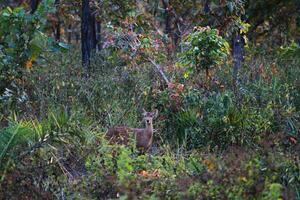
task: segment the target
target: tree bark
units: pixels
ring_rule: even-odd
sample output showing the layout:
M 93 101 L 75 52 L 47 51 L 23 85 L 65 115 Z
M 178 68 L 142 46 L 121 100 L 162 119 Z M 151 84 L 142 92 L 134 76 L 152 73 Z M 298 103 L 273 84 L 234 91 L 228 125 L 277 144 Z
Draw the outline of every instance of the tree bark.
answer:
M 70 45 L 72 41 L 72 25 L 70 24 L 68 25 L 67 34 L 67 40 Z
M 165 34 L 168 34 L 168 36 L 171 32 L 171 25 L 170 12 L 170 8 L 169 1 L 167 0 L 162 0 L 163 7 L 165 11 L 164 10 L 165 18 Z
M 40 0 L 31 0 L 30 2 L 30 6 L 31 10 L 30 13 L 33 14 L 37 9 L 40 2 Z
M 96 50 L 97 46 L 97 41 L 96 34 L 97 36 L 96 29 L 96 23 L 95 14 L 91 14 L 90 19 L 90 23 L 91 35 L 91 39 L 90 37 L 91 48 L 92 50 Z
M 296 20 L 296 24 L 297 28 L 300 27 L 300 2 L 298 2 L 300 1 L 296 2 L 296 6 L 298 14 Z M 296 41 L 300 47 L 300 33 L 298 32 L 296 36 Z
M 210 7 L 210 3 L 209 0 L 206 0 L 204 5 L 204 9 L 203 10 L 205 14 L 209 14 L 211 11 Z
M 172 39 L 171 34 L 172 30 L 171 25 L 170 7 L 169 0 L 162 0 L 163 7 L 164 9 L 165 25 L 165 29 L 164 33 L 168 36 L 167 41 L 165 43 L 166 48 L 169 59 L 171 56 L 171 51 Z
M 82 0 L 82 12 L 81 31 L 81 41 L 82 59 L 82 65 L 84 69 L 85 75 L 87 78 L 89 75 L 90 61 L 91 43 L 91 39 L 90 20 L 90 11 L 89 0 Z
M 61 30 L 60 32 L 61 26 L 61 20 L 59 15 L 60 1 L 61 0 L 55 0 L 56 11 L 57 19 L 57 23 L 55 29 L 55 39 L 56 41 L 60 41 L 61 35 Z
M 237 33 L 233 35 L 232 44 L 232 53 L 234 65 L 233 68 L 233 80 L 234 86 L 236 86 L 238 79 L 238 72 L 241 67 L 241 66 L 243 59 L 243 48 L 244 46 L 241 34 L 239 33 Z
M 97 51 L 100 52 L 102 48 L 101 39 L 101 32 L 102 30 L 101 23 L 100 21 L 96 19 L 96 33 L 97 47 Z

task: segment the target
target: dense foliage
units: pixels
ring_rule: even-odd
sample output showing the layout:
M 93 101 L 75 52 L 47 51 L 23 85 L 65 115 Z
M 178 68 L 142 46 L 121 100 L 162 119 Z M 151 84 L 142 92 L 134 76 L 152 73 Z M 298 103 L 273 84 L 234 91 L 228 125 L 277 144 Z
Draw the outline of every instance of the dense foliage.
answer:
M 86 43 L 90 48 L 87 70 L 82 67 L 80 50 L 80 23 L 86 13 L 81 11 L 82 1 L 52 0 L 37 1 L 4 1 L 0 6 L 0 184 L 0 199 L 248 199 L 300 199 L 300 47 L 299 43 L 300 7 L 298 1 L 260 1 L 242 0 L 214 1 L 178 0 L 128 1 L 89 0 L 89 7 Z M 142 120 L 142 108 L 149 110 L 159 109 L 158 117 L 154 119 L 154 142 L 149 152 L 142 154 L 136 148 L 134 135 L 130 137 L 128 145 L 111 144 L 104 135 L 108 129 L 116 125 L 126 125 L 130 127 L 144 127 Z

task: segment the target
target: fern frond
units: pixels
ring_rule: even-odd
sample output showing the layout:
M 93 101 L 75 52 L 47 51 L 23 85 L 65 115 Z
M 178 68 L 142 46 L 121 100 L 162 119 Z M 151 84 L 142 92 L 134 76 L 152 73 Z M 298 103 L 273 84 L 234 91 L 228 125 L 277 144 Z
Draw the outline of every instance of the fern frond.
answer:
M 0 130 L 0 169 L 1 169 L 5 166 L 8 161 L 14 159 L 25 149 L 39 139 L 39 136 L 35 130 L 32 122 L 21 121 L 19 122 L 11 122 L 8 127 L 4 128 L 5 129 Z

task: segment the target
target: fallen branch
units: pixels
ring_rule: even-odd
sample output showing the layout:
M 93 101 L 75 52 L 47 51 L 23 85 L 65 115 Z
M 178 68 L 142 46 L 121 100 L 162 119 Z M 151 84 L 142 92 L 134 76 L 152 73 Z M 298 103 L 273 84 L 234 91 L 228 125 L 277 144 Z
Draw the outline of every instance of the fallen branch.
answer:
M 153 59 L 149 58 L 148 59 L 155 67 L 157 71 L 161 77 L 165 82 L 167 84 L 171 83 L 170 82 L 165 74 L 162 69 L 160 65 L 156 63 Z

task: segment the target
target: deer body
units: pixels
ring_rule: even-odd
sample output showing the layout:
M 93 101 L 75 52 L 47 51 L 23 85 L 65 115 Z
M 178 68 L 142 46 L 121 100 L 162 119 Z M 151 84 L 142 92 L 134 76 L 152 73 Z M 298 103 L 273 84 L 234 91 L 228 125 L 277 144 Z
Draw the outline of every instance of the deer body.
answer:
M 129 133 L 132 132 L 134 133 L 136 142 L 136 146 L 140 151 L 144 152 L 148 151 L 151 147 L 153 140 L 153 118 L 157 115 L 157 111 L 153 112 L 148 112 L 144 111 L 143 116 L 144 116 L 143 121 L 145 121 L 145 128 L 130 128 L 126 126 L 120 126 L 114 127 L 109 129 L 106 135 L 106 137 L 111 143 L 122 144 L 127 145 L 128 143 Z

